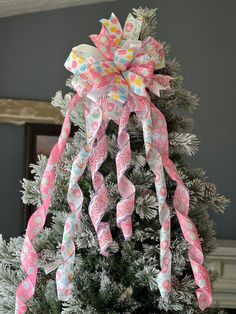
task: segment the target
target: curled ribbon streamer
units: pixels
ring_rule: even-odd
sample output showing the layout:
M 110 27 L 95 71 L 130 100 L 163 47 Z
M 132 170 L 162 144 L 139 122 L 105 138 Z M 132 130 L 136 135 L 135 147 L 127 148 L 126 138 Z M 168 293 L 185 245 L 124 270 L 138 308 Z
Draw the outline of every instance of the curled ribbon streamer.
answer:
M 196 283 L 199 287 L 196 291 L 200 309 L 204 309 L 212 303 L 212 295 L 208 272 L 203 265 L 203 255 L 197 231 L 195 226 L 188 217 L 189 207 L 189 194 L 176 169 L 173 162 L 169 159 L 168 144 L 168 133 L 165 119 L 162 113 L 151 103 L 147 88 L 160 97 L 160 91 L 169 88 L 171 77 L 166 75 L 154 74 L 154 71 L 165 67 L 165 61 L 163 47 L 160 43 L 150 36 L 142 41 L 138 40 L 142 22 L 130 14 L 127 19 L 123 31 L 117 17 L 113 13 L 110 18 L 101 20 L 102 26 L 100 34 L 90 36 L 96 47 L 85 45 L 74 47 L 65 63 L 65 67 L 74 74 L 71 84 L 79 95 L 86 95 L 85 115 L 87 143 L 74 159 L 72 167 L 67 198 L 71 211 L 66 221 L 61 249 L 63 261 L 57 271 L 57 290 L 59 300 L 68 301 L 72 294 L 73 270 L 75 253 L 74 236 L 79 222 L 83 199 L 83 195 L 78 183 L 89 161 L 90 164 L 94 193 L 89 204 L 89 214 L 97 234 L 102 255 L 107 255 L 107 250 L 112 241 L 109 225 L 102 220 L 108 205 L 107 192 L 102 174 L 98 170 L 107 157 L 106 127 L 111 119 L 119 125 L 117 141 L 119 151 L 116 157 L 116 161 L 118 188 L 121 198 L 116 207 L 117 224 L 121 229 L 125 239 L 129 240 L 132 234 L 132 215 L 134 207 L 135 187 L 125 174 L 130 165 L 131 152 L 129 135 L 127 129 L 130 113 L 134 112 L 142 123 L 147 162 L 155 175 L 155 187 L 159 206 L 160 234 L 160 271 L 157 278 L 157 282 L 162 297 L 165 301 L 171 288 L 170 216 L 170 211 L 166 201 L 167 192 L 165 180 L 164 169 L 177 184 L 174 196 L 173 203 L 183 235 L 189 244 L 188 254 Z M 26 237 L 25 247 L 35 254 L 30 240 Z M 35 287 L 36 275 L 30 282 Z M 26 274 L 30 273 L 26 262 Z M 23 299 L 25 304 L 29 297 Z M 32 289 L 31 296 L 35 293 Z
M 100 130 L 102 121 L 100 112 L 104 104 L 104 97 L 103 97 L 95 103 L 91 102 L 87 102 L 85 110 L 86 108 L 87 115 L 85 116 L 86 124 L 86 128 L 90 128 L 90 132 L 87 132 L 87 143 L 79 152 L 75 157 L 72 166 L 67 197 L 68 203 L 72 212 L 68 217 L 65 224 L 62 243 L 61 247 L 61 251 L 63 262 L 58 268 L 56 273 L 57 289 L 58 298 L 62 301 L 68 301 L 72 294 L 73 284 L 73 271 L 75 255 L 75 249 L 74 240 L 75 232 L 77 231 L 83 202 L 83 193 L 78 183 L 85 170 L 94 147 L 94 143 Z M 92 122 L 91 121 L 89 113 L 92 113 L 94 118 Z M 103 237 L 102 232 L 104 228 L 100 229 L 101 234 L 100 238 Z M 94 178 L 94 168 L 91 176 Z M 92 123 L 93 127 L 91 129 L 91 123 Z
M 155 185 L 158 203 L 159 219 L 161 227 L 160 232 L 160 265 L 161 269 L 157 277 L 157 281 L 160 292 L 163 300 L 167 300 L 167 298 L 171 288 L 171 258 L 172 256 L 170 248 L 170 211 L 169 207 L 166 202 L 167 192 L 164 172 L 162 159 L 160 153 L 157 148 L 154 144 L 154 137 L 153 135 L 154 123 L 151 111 L 150 104 L 141 100 L 141 102 L 136 104 L 136 108 L 135 110 L 138 117 L 142 123 L 143 128 L 144 140 L 147 161 L 151 169 L 155 175 Z
M 108 254 L 107 249 L 112 242 L 112 238 L 109 225 L 107 222 L 102 222 L 102 219 L 105 213 L 108 206 L 108 193 L 104 183 L 104 178 L 102 174 L 98 171 L 103 162 L 106 160 L 108 151 L 108 145 L 106 135 L 106 125 L 104 121 L 101 125 L 97 135 L 97 140 L 94 146 L 93 151 L 90 158 L 90 167 L 91 171 L 94 190 L 95 192 L 91 199 L 89 206 L 89 213 L 90 217 L 98 236 L 98 240 L 102 255 L 107 256 Z
M 117 178 L 118 188 L 120 194 L 122 198 L 118 203 L 116 212 L 117 214 L 117 226 L 120 227 L 124 236 L 125 240 L 130 240 L 132 233 L 132 214 L 134 209 L 135 197 L 135 188 L 131 181 L 124 175 L 127 170 L 129 166 L 131 161 L 131 157 L 130 138 L 126 128 L 129 120 L 130 113 L 129 101 L 124 108 L 121 115 L 119 123 L 119 128 L 117 141 L 119 150 L 116 157 Z
M 82 175 L 86 167 L 87 162 L 89 157 L 90 147 L 88 146 L 84 146 L 75 158 L 72 165 L 71 174 L 69 183 L 69 187 L 67 197 L 68 203 L 72 212 L 66 220 L 64 230 L 62 243 L 61 247 L 61 251 L 63 262 L 58 268 L 56 274 L 57 290 L 58 298 L 63 301 L 67 301 L 72 292 L 73 284 L 73 268 L 74 264 L 75 252 L 74 237 L 77 230 L 83 201 L 83 195 L 81 190 L 77 182 Z
M 174 164 L 169 158 L 169 153 L 168 134 L 166 121 L 162 113 L 151 103 L 147 104 L 142 99 L 139 104 L 136 104 L 136 112 L 143 125 L 144 141 L 146 150 L 147 160 L 152 170 L 156 176 L 155 183 L 159 207 L 159 217 L 161 226 L 160 235 L 160 258 L 161 270 L 157 277 L 157 281 L 160 292 L 165 301 L 171 288 L 171 262 L 170 239 L 170 211 L 166 201 L 166 196 L 167 192 L 166 187 L 163 166 L 169 175 L 177 184 L 176 190 L 174 194 L 173 205 L 175 210 L 185 239 L 190 245 L 188 252 L 190 262 L 196 283 L 199 287 L 196 292 L 200 309 L 204 310 L 207 307 L 212 303 L 212 292 L 208 273 L 203 265 L 203 255 L 197 230 L 195 226 L 188 217 L 189 207 L 189 194 L 184 184 L 180 178 Z
M 16 297 L 15 314 L 21 314 L 26 313 L 28 307 L 26 303 L 34 294 L 37 277 L 38 265 L 39 257 L 33 246 L 33 240 L 41 231 L 45 223 L 48 209 L 51 203 L 51 199 L 54 187 L 55 169 L 54 170 L 56 164 L 60 159 L 63 152 L 70 133 L 71 126 L 70 121 L 70 113 L 73 108 L 80 98 L 77 93 L 71 100 L 66 114 L 58 141 L 53 148 L 48 159 L 46 167 L 42 176 L 40 187 L 40 191 L 42 198 L 42 203 L 31 216 L 28 222 L 21 255 L 21 260 L 22 266 L 27 276 L 19 285 L 16 292 Z
M 184 237 L 189 244 L 188 254 L 195 281 L 199 288 L 196 291 L 196 293 L 200 309 L 203 310 L 212 304 L 212 291 L 208 272 L 203 265 L 204 258 L 197 230 L 195 226 L 188 216 L 189 210 L 189 194 L 182 180 L 181 179 L 173 162 L 169 158 L 168 145 L 168 134 L 166 122 L 164 115 L 151 103 L 150 105 L 153 123 L 153 136 L 155 139 L 154 143 L 159 151 L 161 152 L 163 163 L 165 169 L 173 181 L 177 183 L 176 189 L 174 194 L 173 205 Z

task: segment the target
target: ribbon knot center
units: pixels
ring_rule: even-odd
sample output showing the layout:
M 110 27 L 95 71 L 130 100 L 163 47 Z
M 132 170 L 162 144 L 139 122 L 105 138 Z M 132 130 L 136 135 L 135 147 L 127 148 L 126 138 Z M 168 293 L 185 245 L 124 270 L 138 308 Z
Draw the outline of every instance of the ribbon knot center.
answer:
M 132 49 L 129 49 L 119 48 L 115 51 L 114 56 L 114 63 L 118 69 L 122 72 L 126 70 L 130 63 L 132 62 L 134 54 Z

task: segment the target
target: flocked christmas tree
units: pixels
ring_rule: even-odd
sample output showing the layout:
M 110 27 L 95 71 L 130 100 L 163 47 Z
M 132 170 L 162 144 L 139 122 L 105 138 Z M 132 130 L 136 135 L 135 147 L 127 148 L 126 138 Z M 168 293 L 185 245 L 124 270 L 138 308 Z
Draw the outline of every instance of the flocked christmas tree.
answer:
M 127 128 L 130 139 L 132 155 L 131 162 L 125 174 L 135 187 L 135 204 L 132 216 L 133 233 L 130 241 L 125 241 L 121 230 L 116 223 L 116 207 L 121 197 L 117 186 L 116 157 L 118 150 L 117 145 L 118 125 L 110 121 L 106 132 L 108 141 L 108 157 L 98 170 L 103 175 L 109 198 L 108 206 L 101 220 L 109 223 L 113 240 L 107 248 L 108 256 L 101 255 L 97 235 L 88 212 L 89 203 L 94 194 L 93 184 L 90 171 L 85 171 L 79 183 L 83 192 L 84 198 L 78 230 L 75 234 L 75 260 L 72 297 L 66 302 L 58 301 L 55 274 L 62 258 L 60 248 L 65 222 L 71 211 L 67 201 L 67 194 L 73 160 L 85 143 L 86 135 L 83 100 L 77 103 L 70 115 L 72 123 L 78 128 L 71 143 L 67 143 L 61 161 L 57 162 L 55 168 L 55 182 L 51 204 L 49 208 L 50 222 L 33 240 L 33 245 L 40 257 L 35 295 L 29 300 L 27 313 L 39 314 L 44 313 L 94 313 L 127 313 L 202 313 L 198 304 L 195 291 L 197 287 L 194 278 L 188 255 L 189 244 L 184 237 L 173 204 L 176 184 L 165 171 L 165 178 L 168 192 L 166 200 L 170 208 L 171 218 L 171 235 L 170 248 L 172 253 L 171 274 L 171 289 L 165 301 L 161 297 L 157 280 L 160 269 L 160 231 L 162 227 L 159 220 L 159 207 L 154 184 L 155 176 L 146 162 L 142 124 L 135 114 L 131 114 Z M 164 44 L 166 66 L 155 71 L 155 74 L 172 76 L 171 88 L 160 91 L 160 97 L 149 91 L 152 102 L 163 114 L 167 122 L 169 141 L 170 158 L 174 161 L 180 175 L 190 195 L 190 207 L 189 216 L 197 228 L 204 256 L 213 250 L 214 231 L 213 224 L 209 217 L 208 210 L 213 209 L 219 212 L 223 212 L 228 200 L 218 193 L 214 184 L 208 182 L 205 172 L 200 168 L 191 169 L 186 162 L 185 157 L 194 155 L 197 151 L 199 142 L 196 136 L 192 133 L 192 119 L 183 115 L 180 109 L 192 113 L 198 105 L 198 98 L 182 87 L 183 80 L 178 62 L 168 58 L 168 45 Z M 8 244 L 0 240 L 0 314 L 14 314 L 16 289 L 25 276 L 20 261 L 23 238 L 12 238 Z M 46 156 L 39 156 L 37 164 L 32 166 L 33 180 L 23 179 L 23 203 L 38 206 L 42 203 L 40 184 L 47 162 Z M 156 9 L 138 9 L 133 12 L 142 22 L 142 28 L 138 39 L 142 40 L 148 36 L 155 36 L 156 20 Z M 52 101 L 52 105 L 60 108 L 61 112 L 65 115 L 74 92 L 63 95 L 58 91 Z M 204 313 L 218 313 L 222 311 L 207 308 Z M 67 80 L 67 86 L 71 87 L 76 75 Z M 210 274 L 211 279 L 214 280 L 214 274 Z

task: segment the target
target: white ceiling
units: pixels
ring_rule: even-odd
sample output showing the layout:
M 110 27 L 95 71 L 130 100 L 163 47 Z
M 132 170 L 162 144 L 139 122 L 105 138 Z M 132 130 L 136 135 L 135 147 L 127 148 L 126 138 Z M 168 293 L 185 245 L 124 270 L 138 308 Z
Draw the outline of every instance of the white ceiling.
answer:
M 4 17 L 22 14 L 42 11 L 46 11 L 61 8 L 76 6 L 81 5 L 98 3 L 102 2 L 115 1 L 113 0 L 0 0 L 0 17 Z

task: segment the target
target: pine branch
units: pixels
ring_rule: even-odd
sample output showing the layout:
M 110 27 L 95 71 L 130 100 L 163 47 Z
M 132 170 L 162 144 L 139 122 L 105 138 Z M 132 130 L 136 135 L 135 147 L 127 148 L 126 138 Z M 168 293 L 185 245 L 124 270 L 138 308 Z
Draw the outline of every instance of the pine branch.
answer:
M 160 98 L 156 97 L 157 96 L 152 96 L 152 99 L 153 103 L 157 105 L 159 109 L 163 112 L 167 112 L 169 110 L 176 108 L 182 109 L 190 113 L 192 113 L 198 106 L 198 98 L 190 92 L 182 88 L 173 88 L 166 90 L 162 93 Z
M 9 265 L 2 263 L 0 263 L 0 284 L 1 282 L 0 289 L 0 312 L 5 314 L 11 314 L 14 312 L 15 304 L 15 298 L 16 288 L 20 282 L 23 278 L 23 272 L 12 269 Z
M 71 121 L 82 130 L 84 131 L 85 129 L 84 107 L 85 103 L 85 99 L 83 97 L 76 105 L 70 114 Z M 68 107 L 69 103 L 74 95 L 71 93 L 66 94 L 63 98 L 63 96 L 61 91 L 57 91 L 55 95 L 52 99 L 51 104 L 56 107 L 59 107 L 61 112 L 65 117 Z
M 157 212 L 158 204 L 155 196 L 151 195 L 146 192 L 146 194 L 138 196 L 136 199 L 135 205 L 135 209 L 136 213 L 140 216 L 141 219 L 153 219 L 157 216 Z
M 146 8 L 142 9 L 141 7 L 138 9 L 133 9 L 133 12 L 136 17 L 142 20 L 142 28 L 140 34 L 140 39 L 142 40 L 148 36 L 153 36 L 153 38 L 156 34 L 157 18 L 157 17 L 156 13 L 157 9 L 150 9 Z
M 159 259 L 160 249 L 159 244 L 155 245 L 147 244 L 143 244 L 144 256 L 146 259 L 150 260 L 152 259 L 157 260 Z M 156 264 L 159 266 L 159 263 Z
M 146 266 L 144 266 L 143 270 L 139 271 L 136 275 L 136 277 L 138 280 L 141 286 L 143 285 L 144 286 L 148 285 L 150 288 L 150 290 L 156 290 L 158 289 L 157 280 L 156 280 L 158 273 L 158 271 L 156 267 Z
M 205 187 L 204 200 L 208 205 L 211 208 L 218 212 L 224 213 L 226 207 L 229 206 L 230 202 L 231 201 L 224 196 L 217 192 L 217 189 L 215 184 L 209 182 L 205 182 Z
M 34 176 L 34 180 L 23 179 L 23 181 L 21 182 L 23 190 L 21 190 L 23 203 L 26 204 L 39 205 L 41 201 L 40 188 L 40 184 L 43 173 L 46 167 L 47 161 L 47 157 L 43 155 L 38 155 L 38 159 L 36 163 L 37 164 L 31 164 L 30 166 L 31 170 L 31 174 Z
M 1 263 L 5 263 L 3 264 L 14 266 L 16 269 L 19 265 L 19 261 L 21 252 L 21 250 L 23 243 L 23 238 L 20 237 L 16 238 L 11 238 L 9 242 L 7 244 L 5 240 L 4 241 L 1 234 L 0 236 L 0 257 Z
M 200 143 L 195 134 L 191 133 L 184 133 L 173 132 L 169 133 L 169 141 L 171 150 L 171 154 L 172 152 L 176 153 L 185 154 L 189 156 L 193 156 L 198 150 L 199 144 Z

